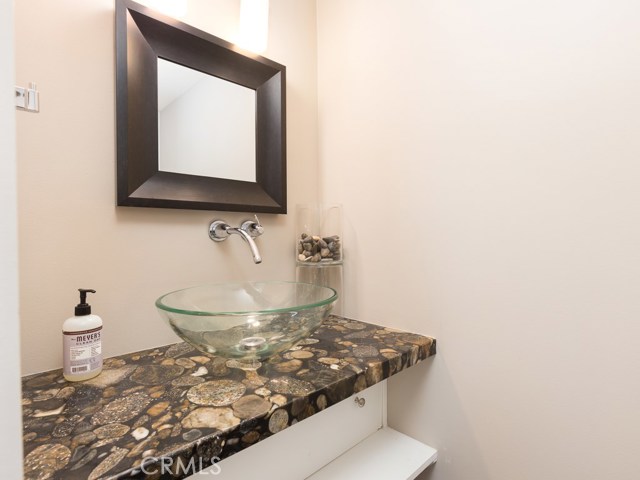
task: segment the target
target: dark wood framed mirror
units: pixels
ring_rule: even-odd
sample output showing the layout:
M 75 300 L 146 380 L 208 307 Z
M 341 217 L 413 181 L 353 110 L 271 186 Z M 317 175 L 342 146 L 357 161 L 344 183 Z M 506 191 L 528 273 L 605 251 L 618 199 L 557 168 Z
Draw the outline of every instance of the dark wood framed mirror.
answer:
M 286 213 L 286 130 L 285 107 L 286 70 L 284 66 L 261 56 L 249 53 L 228 42 L 129 0 L 116 0 L 116 110 L 117 162 L 117 205 L 126 206 L 277 213 Z M 255 105 L 252 115 L 242 121 L 249 129 L 229 143 L 233 145 L 250 144 L 249 151 L 254 152 L 249 179 L 241 176 L 193 173 L 183 169 L 166 169 L 160 164 L 159 129 L 159 65 L 166 62 L 193 72 L 198 72 L 250 91 L 249 104 Z M 228 105 L 195 101 L 199 108 L 218 115 L 218 121 L 188 119 L 177 122 L 192 134 L 197 124 L 207 137 L 223 130 L 227 124 L 233 123 Z M 184 140 L 177 152 L 178 163 L 191 157 L 192 140 Z M 212 162 L 235 162 L 234 155 L 217 152 L 210 157 Z M 219 143 L 234 136 L 222 131 L 223 138 L 209 143 Z

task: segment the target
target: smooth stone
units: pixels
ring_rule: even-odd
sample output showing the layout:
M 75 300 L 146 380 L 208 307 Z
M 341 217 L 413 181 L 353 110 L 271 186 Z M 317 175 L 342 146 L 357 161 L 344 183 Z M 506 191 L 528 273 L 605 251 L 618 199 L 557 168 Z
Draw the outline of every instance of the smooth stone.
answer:
M 64 437 L 69 436 L 73 432 L 75 425 L 74 423 L 68 421 L 64 421 L 56 426 L 53 430 L 52 435 L 54 437 Z
M 103 388 L 120 383 L 132 374 L 138 367 L 134 365 L 128 365 L 120 368 L 112 369 L 105 369 L 97 376 L 84 382 L 84 385 L 89 385 Z
M 259 440 L 260 436 L 260 434 L 256 431 L 251 431 L 246 433 L 241 439 L 242 442 L 246 444 L 251 444 L 255 443 Z
M 191 442 L 201 437 L 202 435 L 202 431 L 198 429 L 192 429 L 183 433 L 182 436 L 183 439 L 188 442 Z
M 96 428 L 94 431 L 98 439 L 115 438 L 124 436 L 130 429 L 130 427 L 126 425 L 117 423 L 113 423 Z
M 271 403 L 281 407 L 287 403 L 287 398 L 283 395 L 278 394 L 273 396 L 270 399 Z
M 145 425 L 150 419 L 150 417 L 149 416 L 145 414 L 146 415 L 142 415 L 137 419 L 136 420 L 132 426 L 134 428 Z
M 159 402 L 150 407 L 146 412 L 146 413 L 152 417 L 155 417 L 163 413 L 169 409 L 171 404 L 167 401 L 162 401 L 164 402 Z
M 131 432 L 131 434 L 137 441 L 141 440 L 145 438 L 149 435 L 149 431 L 147 428 L 143 427 L 139 427 L 137 428 Z
M 196 377 L 207 375 L 208 373 L 208 371 L 206 367 L 202 366 L 200 366 L 195 372 L 190 375 Z
M 291 404 L 291 415 L 296 417 L 302 412 L 306 409 L 309 404 L 309 400 L 308 397 L 300 397 L 294 399 Z
M 320 394 L 316 400 L 316 405 L 320 411 L 325 409 L 327 407 L 328 403 L 327 397 L 323 394 Z
M 263 397 L 267 397 L 268 396 L 272 393 L 269 389 L 262 387 L 261 387 L 254 390 L 254 393 Z
M 74 463 L 81 459 L 82 458 L 90 451 L 89 447 L 85 446 L 80 446 L 76 448 L 71 457 L 69 463 Z
M 213 376 L 224 376 L 229 373 L 229 369 L 226 364 L 226 359 L 221 357 L 216 357 L 207 364 Z
M 267 383 L 268 388 L 278 393 L 299 396 L 304 396 L 313 392 L 315 388 L 312 384 L 306 381 L 284 376 L 273 379 Z
M 298 351 L 290 352 L 289 354 L 292 358 L 297 359 L 306 359 L 314 357 L 314 353 L 310 351 L 306 350 L 300 350 Z
M 211 359 L 210 357 L 202 356 L 193 356 L 189 358 L 197 363 L 205 364 L 212 360 Z
M 262 416 L 268 413 L 272 403 L 257 395 L 247 395 L 235 402 L 232 406 L 235 415 L 241 419 L 245 419 Z
M 190 402 L 200 405 L 211 406 L 217 406 L 219 407 L 229 405 L 239 399 L 245 393 L 246 388 L 242 383 L 232 380 L 219 380 L 209 381 L 193 387 L 187 393 L 187 397 Z
M 323 364 L 328 365 L 338 364 L 340 361 L 339 359 L 331 357 L 321 357 L 323 358 L 319 358 L 318 361 L 319 362 Z
M 193 352 L 196 348 L 185 342 L 181 342 L 183 343 L 178 343 L 173 345 L 167 349 L 165 353 L 165 357 L 177 357 L 189 353 Z
M 24 473 L 26 478 L 39 480 L 49 478 L 56 472 L 67 465 L 71 456 L 71 451 L 66 446 L 59 444 L 46 444 L 38 447 L 29 453 L 24 460 Z
M 75 448 L 76 446 L 89 444 L 94 441 L 97 437 L 95 433 L 91 431 L 87 431 L 79 434 L 74 437 L 71 442 L 72 447 Z
M 111 455 L 109 455 L 97 466 L 94 469 L 89 475 L 88 480 L 95 480 L 101 477 L 119 463 L 127 454 L 130 450 L 117 447 L 113 447 Z
M 293 359 L 288 361 L 275 364 L 273 367 L 276 371 L 283 373 L 289 373 L 294 372 L 298 370 L 302 367 L 302 361 L 297 359 Z
M 353 355 L 358 358 L 377 357 L 379 353 L 375 347 L 367 345 L 359 346 L 353 347 Z
M 79 469 L 83 467 L 94 459 L 97 455 L 97 451 L 96 449 L 92 449 L 88 451 L 88 453 L 81 458 L 69 469 L 72 471 Z
M 184 371 L 184 367 L 177 365 L 144 365 L 138 367 L 134 373 L 129 377 L 132 381 L 141 385 L 150 386 L 164 384 L 181 375 Z
M 155 450 L 159 443 L 158 439 L 154 437 L 148 437 L 142 440 L 141 442 L 134 446 L 131 450 L 127 455 L 127 457 L 132 458 L 136 457 L 142 453 L 143 458 L 147 456 L 143 452 L 151 450 Z
M 383 372 L 382 363 L 376 362 L 370 362 L 367 369 L 366 373 L 366 377 L 367 385 L 373 385 L 382 381 L 384 377 Z
M 182 366 L 186 368 L 192 368 L 196 366 L 195 362 L 190 359 L 186 358 L 180 358 L 176 360 L 175 359 L 175 364 Z
M 282 409 L 278 409 L 273 412 L 269 419 L 268 427 L 270 432 L 274 434 L 287 428 L 288 424 L 289 416 L 286 410 Z
M 69 387 L 65 387 L 60 390 L 55 397 L 60 398 L 66 399 L 68 398 L 75 393 L 75 388 L 70 386 Z
M 170 412 L 160 417 L 154 421 L 155 422 L 151 424 L 152 429 L 157 429 L 164 424 L 173 420 L 173 414 Z
M 114 400 L 103 407 L 100 411 L 93 415 L 91 422 L 95 425 L 102 425 L 110 423 L 116 423 L 125 422 L 133 418 L 143 411 L 151 401 L 147 394 L 142 392 L 136 392 L 128 396 Z
M 55 381 L 58 376 L 57 372 L 52 374 L 49 374 L 41 376 L 37 375 L 30 379 L 26 381 L 26 386 L 29 387 L 36 388 L 50 385 L 55 382 Z
M 201 377 L 189 375 L 185 375 L 172 380 L 171 385 L 178 387 L 182 387 L 193 386 L 204 382 L 205 380 Z
M 240 423 L 240 419 L 234 416 L 231 408 L 222 408 L 202 407 L 194 410 L 185 417 L 181 423 L 184 429 L 196 429 L 201 428 L 218 429 L 222 430 L 230 428 Z
M 358 331 L 363 330 L 367 328 L 367 326 L 362 324 L 363 323 L 355 322 L 347 322 L 344 326 L 349 329 Z
M 357 393 L 366 389 L 367 387 L 366 379 L 363 375 L 359 375 L 357 378 L 353 388 L 354 393 Z

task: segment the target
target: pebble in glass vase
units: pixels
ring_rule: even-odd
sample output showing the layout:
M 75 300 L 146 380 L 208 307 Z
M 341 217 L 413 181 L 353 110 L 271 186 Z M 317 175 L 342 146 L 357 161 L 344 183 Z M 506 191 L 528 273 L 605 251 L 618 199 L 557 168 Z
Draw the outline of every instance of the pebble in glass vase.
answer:
M 338 205 L 327 205 L 316 204 L 312 205 L 297 205 L 296 210 L 296 239 L 295 243 L 296 267 L 296 281 L 330 287 L 337 291 L 339 296 L 333 310 L 334 314 L 341 315 L 344 300 L 343 283 L 343 270 L 342 207 Z

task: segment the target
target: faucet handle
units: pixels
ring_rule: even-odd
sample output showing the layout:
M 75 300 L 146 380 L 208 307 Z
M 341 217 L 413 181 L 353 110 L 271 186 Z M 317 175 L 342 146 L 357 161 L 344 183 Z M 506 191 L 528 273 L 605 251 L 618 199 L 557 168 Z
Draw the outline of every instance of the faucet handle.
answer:
M 228 224 L 221 220 L 216 220 L 210 224 L 209 229 L 209 235 L 210 239 L 218 242 L 226 240 L 229 235 L 226 229 L 230 228 Z
M 247 220 L 241 224 L 241 229 L 248 233 L 251 237 L 256 238 L 264 233 L 264 227 L 260 223 L 257 215 L 254 215 L 255 220 Z

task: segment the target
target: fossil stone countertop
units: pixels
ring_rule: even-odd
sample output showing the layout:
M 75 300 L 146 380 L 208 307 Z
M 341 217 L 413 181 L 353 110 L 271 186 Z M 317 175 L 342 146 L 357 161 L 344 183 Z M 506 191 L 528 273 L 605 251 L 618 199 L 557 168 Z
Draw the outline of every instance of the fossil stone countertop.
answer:
M 156 466 L 165 461 L 182 464 L 184 473 L 156 475 L 152 478 L 182 478 L 227 457 L 423 360 L 436 353 L 436 339 L 331 315 L 314 334 L 289 350 L 264 362 L 257 371 L 244 368 L 236 362 L 204 354 L 184 342 L 106 359 L 102 373 L 93 379 L 74 383 L 65 381 L 60 369 L 24 377 L 22 384 L 23 397 L 24 473 L 26 479 L 95 479 L 150 478 L 146 473 L 162 470 Z

